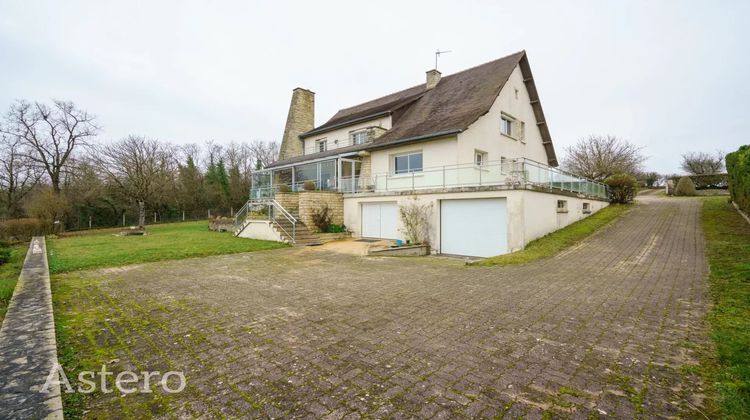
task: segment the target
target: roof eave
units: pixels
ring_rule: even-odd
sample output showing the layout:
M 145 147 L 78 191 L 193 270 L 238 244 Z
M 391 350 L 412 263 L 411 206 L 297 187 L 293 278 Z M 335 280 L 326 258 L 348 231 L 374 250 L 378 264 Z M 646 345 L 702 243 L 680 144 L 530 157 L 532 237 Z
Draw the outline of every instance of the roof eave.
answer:
M 327 127 L 315 129 L 309 131 L 298 136 L 302 139 L 329 132 L 338 129 L 343 128 L 363 122 L 390 115 L 391 111 L 389 110 L 369 115 L 344 122 L 332 125 Z
M 460 133 L 465 130 L 459 129 L 452 129 L 450 130 L 446 130 L 439 132 L 416 136 L 409 137 L 395 140 L 390 140 L 381 144 L 374 143 L 369 147 L 365 150 L 376 150 L 404 144 L 409 143 L 424 141 L 446 136 Z

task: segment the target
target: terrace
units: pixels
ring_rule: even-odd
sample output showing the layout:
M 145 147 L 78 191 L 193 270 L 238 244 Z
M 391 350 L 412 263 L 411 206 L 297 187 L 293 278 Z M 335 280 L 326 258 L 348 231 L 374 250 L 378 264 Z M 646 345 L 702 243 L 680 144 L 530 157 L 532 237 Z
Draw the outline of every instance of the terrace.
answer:
M 250 199 L 271 198 L 280 188 L 298 192 L 304 188 L 305 183 L 313 183 L 318 190 L 338 191 L 349 194 L 368 193 L 379 193 L 475 187 L 506 186 L 517 188 L 533 186 L 580 194 L 595 198 L 606 199 L 608 190 L 604 184 L 576 176 L 562 170 L 525 158 L 491 161 L 481 164 L 472 163 L 426 168 L 418 168 L 406 173 L 377 173 L 370 175 L 361 175 L 361 161 L 357 159 L 330 157 L 316 161 L 259 171 L 253 174 L 253 185 L 251 192 Z

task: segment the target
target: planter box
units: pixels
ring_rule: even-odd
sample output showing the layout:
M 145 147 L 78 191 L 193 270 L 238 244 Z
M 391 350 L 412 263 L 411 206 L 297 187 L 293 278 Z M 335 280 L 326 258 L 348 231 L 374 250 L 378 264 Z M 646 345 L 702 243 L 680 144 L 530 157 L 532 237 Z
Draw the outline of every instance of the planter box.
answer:
M 316 235 L 319 239 L 321 243 L 325 243 L 340 240 L 347 239 L 351 237 L 351 232 L 342 232 L 340 233 L 317 233 Z
M 367 255 L 374 256 L 424 256 L 430 254 L 430 245 L 410 245 L 406 246 L 374 249 L 370 249 Z

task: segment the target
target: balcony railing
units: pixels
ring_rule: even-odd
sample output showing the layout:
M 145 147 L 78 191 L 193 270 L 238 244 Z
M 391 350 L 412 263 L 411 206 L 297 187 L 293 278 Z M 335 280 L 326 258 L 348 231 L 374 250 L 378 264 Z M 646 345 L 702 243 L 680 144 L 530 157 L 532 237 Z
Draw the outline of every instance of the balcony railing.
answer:
M 338 139 L 326 138 L 326 147 L 321 151 L 320 146 L 315 140 L 311 142 L 312 144 L 304 148 L 304 155 L 309 155 L 322 152 L 360 144 L 370 143 L 372 140 L 368 139 L 363 142 L 355 143 L 351 136 L 342 139 Z
M 480 165 L 472 164 L 452 165 L 434 168 L 427 168 L 422 171 L 403 174 L 382 173 L 366 177 L 342 177 L 338 190 L 346 193 L 402 191 L 433 189 L 511 185 L 516 186 L 531 185 L 582 194 L 603 199 L 607 196 L 606 185 L 575 176 L 569 173 L 529 159 L 515 159 L 487 163 Z
M 485 163 L 481 165 L 473 164 L 448 165 L 440 167 L 426 168 L 422 171 L 403 174 L 381 173 L 365 177 L 359 176 L 338 178 L 338 185 L 316 185 L 316 189 L 336 190 L 340 192 L 352 194 L 370 192 L 393 192 L 470 187 L 506 186 L 519 187 L 530 185 L 556 190 L 581 194 L 602 199 L 607 199 L 607 188 L 604 184 L 578 177 L 569 173 L 529 159 L 520 158 Z M 252 198 L 272 197 L 280 188 L 279 184 L 262 188 L 253 188 Z M 287 188 L 292 191 L 303 191 L 304 181 L 298 181 L 294 185 L 288 184 Z

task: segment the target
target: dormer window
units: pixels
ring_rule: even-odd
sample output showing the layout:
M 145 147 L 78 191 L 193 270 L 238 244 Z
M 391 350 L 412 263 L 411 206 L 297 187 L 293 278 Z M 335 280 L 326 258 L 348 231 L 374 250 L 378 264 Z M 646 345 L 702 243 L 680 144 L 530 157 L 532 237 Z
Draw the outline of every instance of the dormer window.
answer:
M 351 132 L 350 137 L 351 135 L 351 143 L 354 145 L 358 145 L 366 143 L 369 141 L 369 137 L 368 132 L 365 128 L 365 130 L 360 130 Z
M 323 138 L 325 139 L 320 139 L 315 141 L 315 148 L 316 152 L 325 152 L 327 149 L 327 139 Z

